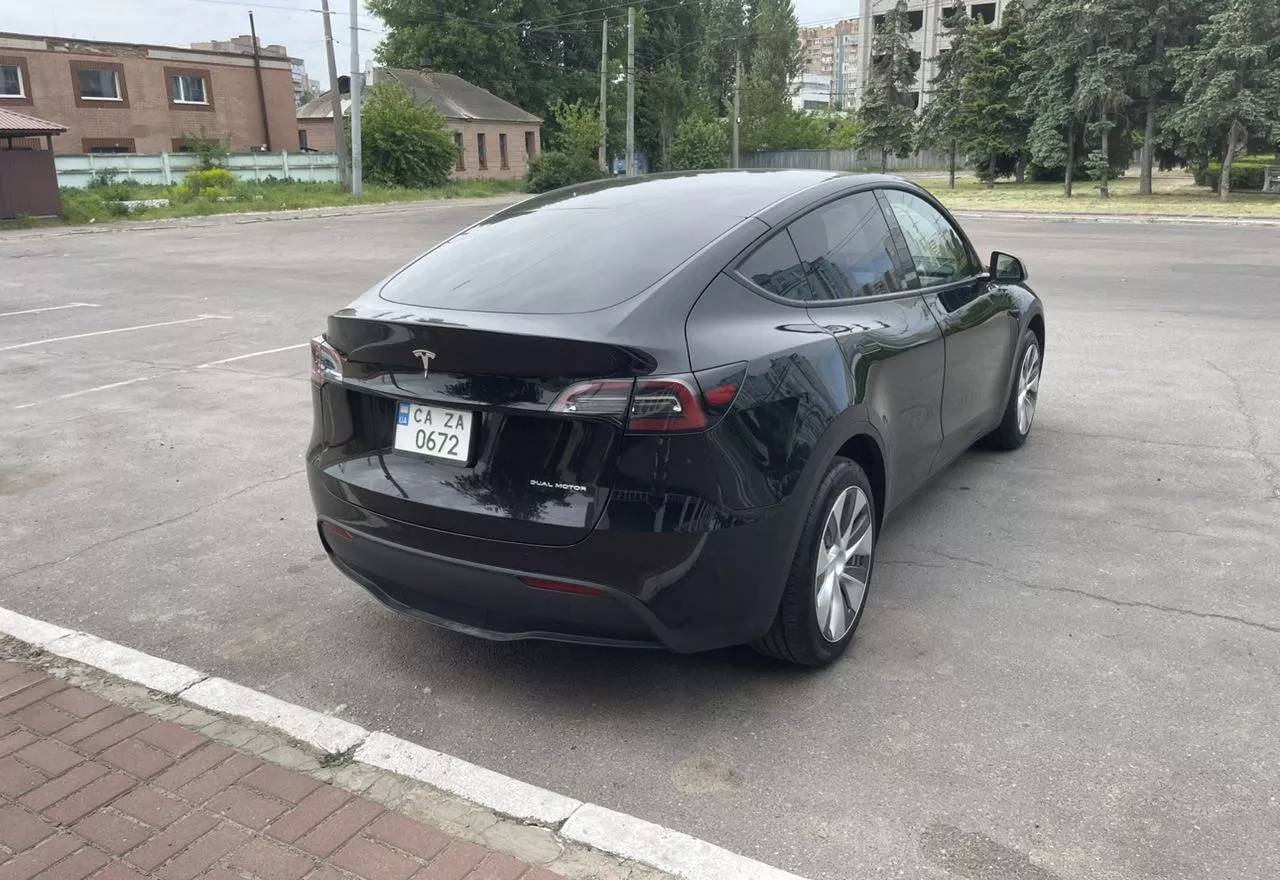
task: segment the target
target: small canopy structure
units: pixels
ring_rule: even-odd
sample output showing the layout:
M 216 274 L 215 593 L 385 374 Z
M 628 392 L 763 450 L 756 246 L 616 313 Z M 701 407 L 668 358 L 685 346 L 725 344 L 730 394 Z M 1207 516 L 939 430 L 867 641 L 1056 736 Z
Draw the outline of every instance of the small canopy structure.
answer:
M 65 126 L 0 107 L 0 178 L 0 219 L 9 219 L 22 216 L 52 216 L 61 213 L 60 196 L 52 142 L 53 137 L 67 131 Z M 41 138 L 45 140 L 45 149 L 33 149 L 26 145 L 15 145 L 14 139 Z
M 47 150 L 52 151 L 52 137 L 68 130 L 65 126 L 0 107 L 0 139 L 6 140 L 9 149 L 13 149 L 13 138 L 45 137 Z

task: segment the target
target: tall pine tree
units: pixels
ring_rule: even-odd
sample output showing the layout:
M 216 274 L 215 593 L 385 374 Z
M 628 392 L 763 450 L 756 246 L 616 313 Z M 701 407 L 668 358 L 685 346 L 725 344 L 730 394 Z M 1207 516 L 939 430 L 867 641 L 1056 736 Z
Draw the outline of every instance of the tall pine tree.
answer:
M 948 154 L 949 188 L 955 189 L 956 160 L 960 135 L 958 120 L 962 95 L 962 83 L 966 68 L 966 60 L 969 49 L 969 28 L 973 20 L 962 0 L 957 0 L 951 15 L 942 22 L 949 33 L 949 48 L 945 49 L 934 59 L 935 75 L 930 79 L 931 94 L 919 121 L 919 139 L 921 143 L 946 150 Z
M 913 88 L 921 60 L 920 53 L 913 49 L 906 0 L 899 0 L 896 6 L 887 11 L 873 38 L 870 74 L 858 113 L 862 128 L 857 141 L 859 148 L 879 150 L 881 158 L 881 173 L 887 171 L 888 156 L 892 154 L 905 158 L 913 150 L 916 115 L 912 99 Z

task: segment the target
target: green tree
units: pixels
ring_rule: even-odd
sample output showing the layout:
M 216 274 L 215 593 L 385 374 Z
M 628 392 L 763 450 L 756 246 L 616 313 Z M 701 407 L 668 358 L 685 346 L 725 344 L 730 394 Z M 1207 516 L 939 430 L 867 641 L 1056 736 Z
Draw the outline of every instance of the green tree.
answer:
M 531 112 L 544 115 L 556 100 L 594 100 L 598 92 L 601 11 L 596 0 L 515 0 L 481 8 L 468 0 L 368 0 L 368 8 L 383 21 L 386 37 L 375 51 L 377 59 L 388 66 L 413 69 L 425 66 L 459 76 Z
M 694 170 L 726 167 L 731 147 L 728 127 L 724 120 L 690 116 L 681 121 L 677 128 L 671 153 L 666 167 L 670 170 Z
M 1134 36 L 1139 26 L 1134 6 L 1087 1 L 1082 4 L 1076 24 L 1077 31 L 1084 39 L 1086 51 L 1079 68 L 1073 103 L 1077 116 L 1084 121 L 1086 133 L 1095 139 L 1087 161 L 1090 173 L 1098 183 L 1100 197 L 1109 198 L 1109 183 L 1113 154 L 1112 133 L 1124 121 L 1120 116 L 1131 102 L 1130 87 L 1136 75 L 1137 55 L 1133 47 Z
M 365 178 L 371 183 L 408 187 L 427 187 L 441 185 L 447 181 L 456 161 L 457 153 L 452 135 L 443 116 L 432 107 L 418 105 L 410 91 L 397 82 L 385 82 L 368 87 L 362 106 L 361 125 L 362 167 Z
M 1043 169 L 1064 168 L 1064 196 L 1072 196 L 1077 160 L 1077 147 L 1080 137 L 1080 122 L 1074 101 L 1081 66 L 1087 53 L 1087 44 L 1075 27 L 1076 18 L 1081 14 L 1082 0 L 1042 0 L 1032 8 L 1028 18 L 1025 69 L 1017 84 L 1016 93 L 1031 121 L 1028 133 L 1028 149 L 1032 163 Z
M 1001 156 L 1018 156 L 1026 147 L 1027 126 L 1021 103 L 1015 93 L 1023 57 L 1009 39 L 1005 27 L 995 28 L 976 21 L 971 24 L 967 39 L 965 63 L 960 86 L 960 100 L 954 123 L 958 141 L 977 167 L 985 167 L 987 187 L 994 187 Z
M 861 126 L 858 142 L 858 148 L 879 150 L 881 157 L 881 172 L 887 171 L 888 157 L 891 153 L 904 158 L 909 155 L 913 147 L 916 118 L 911 96 L 921 55 L 913 49 L 905 0 L 899 0 L 896 6 L 886 12 L 881 25 L 873 36 L 871 70 L 857 118 Z
M 551 108 L 556 131 L 554 141 L 556 149 L 574 157 L 597 158 L 600 138 L 600 128 L 598 108 L 583 101 L 576 101 L 571 104 L 559 99 Z
M 1229 198 L 1231 165 L 1240 152 L 1247 147 L 1251 139 L 1272 142 L 1280 138 L 1280 0 L 1229 0 L 1199 28 L 1201 44 L 1175 52 L 1174 62 L 1177 73 L 1176 87 L 1186 98 L 1171 120 L 1184 138 L 1204 151 L 1215 147 L 1222 160 L 1219 194 L 1223 202 Z
M 1150 195 L 1162 120 L 1168 108 L 1178 106 L 1182 97 L 1173 89 L 1175 74 L 1169 51 L 1190 45 L 1195 35 L 1197 25 L 1207 19 L 1208 5 L 1190 0 L 1137 0 L 1141 23 L 1136 38 L 1135 98 L 1142 102 L 1143 130 L 1140 164 L 1139 194 Z
M 930 79 L 931 98 L 921 115 L 918 131 L 919 139 L 922 144 L 947 150 L 949 157 L 949 188 L 955 189 L 956 160 L 960 133 L 957 122 L 961 105 L 962 93 L 961 88 L 965 69 L 965 59 L 970 48 L 969 27 L 973 21 L 962 0 L 958 0 L 951 14 L 943 23 L 949 33 L 951 44 L 934 59 L 935 75 Z

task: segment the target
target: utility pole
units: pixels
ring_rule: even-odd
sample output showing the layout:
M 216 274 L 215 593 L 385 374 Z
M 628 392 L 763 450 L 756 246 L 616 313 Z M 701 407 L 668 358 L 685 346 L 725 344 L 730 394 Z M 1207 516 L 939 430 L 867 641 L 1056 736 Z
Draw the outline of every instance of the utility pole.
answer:
M 338 158 L 339 178 L 344 188 L 349 189 L 350 183 L 345 136 L 345 129 L 340 96 L 329 9 L 329 0 L 321 0 L 328 71 L 330 82 L 330 94 L 336 153 Z
M 607 103 L 607 74 L 608 52 L 608 20 L 606 16 L 602 21 L 601 63 L 600 70 L 600 130 L 599 161 L 602 169 L 607 172 L 609 168 L 607 157 L 607 123 L 606 119 Z
M 251 37 L 253 45 L 253 54 L 260 108 L 264 130 L 265 147 L 267 151 L 271 151 L 271 137 L 262 71 L 260 61 L 260 56 L 253 13 L 249 11 L 249 18 Z
M 628 39 L 627 110 L 626 145 L 626 176 L 631 177 L 636 175 L 635 162 L 635 53 L 635 9 L 632 5 L 628 10 Z
M 732 143 L 732 168 L 740 168 L 740 109 L 742 70 L 740 48 L 735 51 L 735 76 L 733 110 Z
M 358 17 L 360 0 L 350 0 L 351 83 L 352 144 L 351 149 L 352 164 L 351 189 L 352 195 L 358 198 L 362 196 L 361 96 L 362 90 L 362 78 L 359 54 L 359 34 Z

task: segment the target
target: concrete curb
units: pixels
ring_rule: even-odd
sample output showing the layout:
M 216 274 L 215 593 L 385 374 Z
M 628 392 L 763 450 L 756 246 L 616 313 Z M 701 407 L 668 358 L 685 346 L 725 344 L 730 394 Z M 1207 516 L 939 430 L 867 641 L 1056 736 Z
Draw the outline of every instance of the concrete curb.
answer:
M 492 811 L 544 829 L 561 846 L 584 845 L 626 862 L 640 863 L 685 880 L 799 880 L 803 878 L 660 825 L 546 790 L 402 739 L 277 699 L 267 694 L 119 644 L 0 608 L 0 634 L 176 699 L 272 728 L 329 756 L 366 765 L 366 771 L 384 770 L 457 796 L 470 805 L 465 811 Z M 202 710 L 177 707 L 182 712 L 200 715 Z M 218 719 L 204 715 L 206 725 Z
M 130 222 L 125 221 L 67 227 L 51 227 L 23 230 L 0 231 L 0 243 L 79 235 L 153 231 L 176 228 L 198 228 L 242 225 L 256 223 L 330 218 L 363 215 L 409 214 L 425 210 L 438 210 L 450 207 L 471 207 L 491 205 L 495 208 L 517 203 L 530 195 L 516 193 L 509 195 L 476 198 L 438 199 L 409 202 L 393 202 L 372 204 L 253 212 L 242 212 L 178 218 L 168 218 Z
M 1053 221 L 1062 222 L 1127 224 L 1232 226 L 1280 227 L 1280 219 L 1258 218 L 1199 217 L 1190 215 L 1136 215 L 1076 214 L 1044 212 L 982 211 L 956 209 L 950 213 L 959 218 L 970 219 L 993 220 Z

